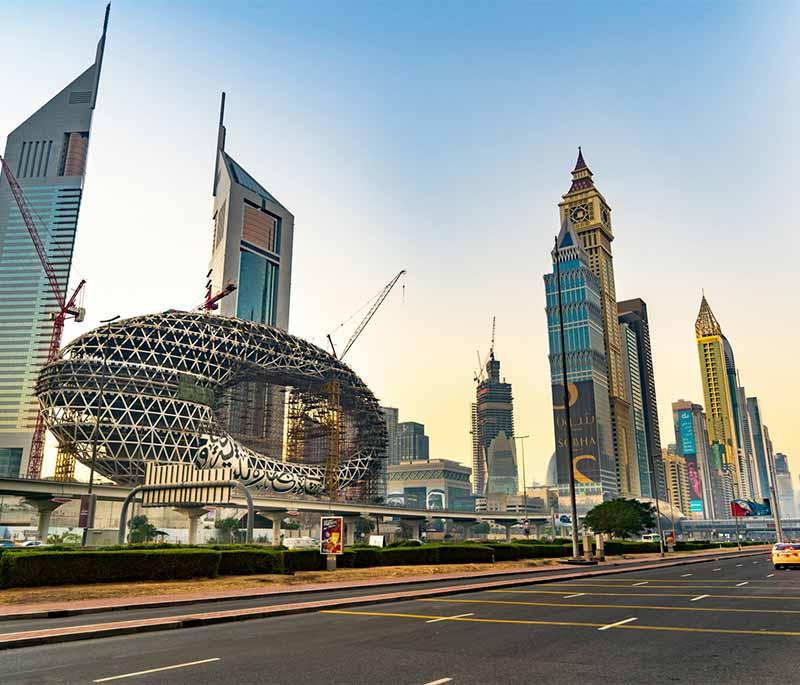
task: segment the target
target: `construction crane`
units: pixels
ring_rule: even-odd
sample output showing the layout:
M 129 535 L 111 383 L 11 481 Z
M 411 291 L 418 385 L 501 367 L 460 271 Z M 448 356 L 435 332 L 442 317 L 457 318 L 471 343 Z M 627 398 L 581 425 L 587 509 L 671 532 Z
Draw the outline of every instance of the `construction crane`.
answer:
M 230 281 L 222 290 L 215 294 L 213 294 L 209 286 L 207 297 L 201 305 L 196 308 L 199 310 L 206 311 L 210 311 L 218 309 L 218 302 L 225 297 L 233 292 L 237 289 L 237 285 Z
M 497 317 L 493 316 L 492 325 L 492 329 L 490 349 L 489 355 L 491 360 L 495 359 L 494 358 L 494 346 L 495 342 L 496 322 L 496 318 Z
M 338 498 L 339 490 L 338 468 L 340 463 L 342 423 L 341 418 L 341 391 L 339 379 L 332 378 L 322 387 L 327 396 L 327 412 L 324 420 L 328 431 L 328 436 L 326 466 L 324 487 L 329 499 L 333 501 Z M 334 357 L 340 360 L 346 355 L 368 324 L 400 278 L 406 274 L 406 270 L 400 270 L 381 291 L 374 300 L 372 305 L 349 339 L 338 358 L 331 335 L 333 331 L 327 335 Z M 336 328 L 341 328 L 346 322 Z
M 85 318 L 85 310 L 75 305 L 86 281 L 82 279 L 71 295 L 67 298 L 61 287 L 54 268 L 50 261 L 34 220 L 34 214 L 26 197 L 5 159 L 0 156 L 0 165 L 27 229 L 58 305 L 58 311 L 53 315 L 53 326 L 45 365 L 55 359 L 59 352 L 66 318 L 72 317 L 79 322 Z M 32 440 L 27 470 L 27 478 L 40 479 L 44 450 L 45 428 L 43 416 L 38 412 Z M 72 471 L 74 474 L 74 453 L 71 457 L 73 461 Z
M 338 358 L 330 333 L 327 336 L 334 356 L 341 361 L 359 337 L 378 309 L 389 294 L 399 279 L 406 274 L 406 270 L 401 270 L 383 289 L 378 295 L 373 304 L 361 322 L 354 331 Z M 339 327 L 345 324 L 343 322 Z

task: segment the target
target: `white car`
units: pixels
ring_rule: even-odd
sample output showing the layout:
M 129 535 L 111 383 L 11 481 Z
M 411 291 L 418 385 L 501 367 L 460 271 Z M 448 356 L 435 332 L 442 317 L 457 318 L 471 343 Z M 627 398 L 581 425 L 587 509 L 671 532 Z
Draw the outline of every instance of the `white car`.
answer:
M 292 537 L 288 538 L 284 537 L 282 544 L 289 549 L 300 549 L 317 548 L 319 545 L 319 541 L 309 537 Z
M 22 547 L 36 547 L 47 546 L 46 544 L 39 540 L 28 540 L 28 541 L 23 542 Z

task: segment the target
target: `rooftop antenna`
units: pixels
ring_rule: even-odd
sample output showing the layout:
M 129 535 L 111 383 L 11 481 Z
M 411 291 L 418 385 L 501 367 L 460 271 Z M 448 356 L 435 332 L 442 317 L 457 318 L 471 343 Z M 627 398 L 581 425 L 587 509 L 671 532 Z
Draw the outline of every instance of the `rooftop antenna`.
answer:
M 495 341 L 496 321 L 496 317 L 493 315 L 492 326 L 491 342 L 490 349 L 490 359 L 494 360 L 494 347 Z
M 212 195 L 216 197 L 216 192 L 219 173 L 219 164 L 220 152 L 225 150 L 225 146 L 226 130 L 224 124 L 225 101 L 226 95 L 224 90 L 221 94 L 221 99 L 217 143 L 214 174 Z
M 106 7 L 103 26 L 102 34 L 97 46 L 96 57 L 95 61 L 96 67 L 92 99 L 91 110 L 95 108 L 96 104 L 98 88 L 104 53 L 105 44 L 110 12 L 111 3 L 109 2 Z

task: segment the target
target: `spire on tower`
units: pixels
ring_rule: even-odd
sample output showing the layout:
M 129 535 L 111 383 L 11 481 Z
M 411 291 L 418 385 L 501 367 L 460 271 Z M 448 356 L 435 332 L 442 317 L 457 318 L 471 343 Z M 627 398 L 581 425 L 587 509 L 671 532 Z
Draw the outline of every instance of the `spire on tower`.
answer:
M 700 310 L 695 325 L 696 337 L 702 337 L 718 335 L 722 335 L 721 327 L 714 315 L 704 295 L 701 300 Z
M 583 157 L 580 145 L 576 164 L 572 172 L 573 180 L 568 194 L 578 191 L 586 190 L 594 187 L 591 170 L 588 167 Z

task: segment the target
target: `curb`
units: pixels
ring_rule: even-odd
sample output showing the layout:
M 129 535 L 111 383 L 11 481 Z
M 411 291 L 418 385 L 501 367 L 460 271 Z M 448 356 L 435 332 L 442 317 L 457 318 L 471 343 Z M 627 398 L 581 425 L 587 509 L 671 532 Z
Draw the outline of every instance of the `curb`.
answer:
M 562 580 L 572 580 L 625 573 L 633 570 L 623 566 L 556 575 L 541 573 L 540 577 L 500 580 L 435 588 L 279 605 L 128 621 L 119 621 L 106 623 L 0 634 L 0 650 L 164 630 L 187 628 L 276 616 L 282 616 L 316 612 L 324 609 L 353 607 L 368 604 L 378 604 L 524 585 L 540 584 Z M 651 570 L 706 562 L 722 559 L 764 555 L 762 550 L 745 552 L 689 557 L 639 566 L 634 570 Z
M 355 581 L 336 584 L 317 584 L 251 592 L 212 595 L 203 597 L 189 597 L 160 600 L 156 599 L 124 604 L 104 604 L 93 606 L 69 608 L 36 609 L 5 614 L 0 606 L 0 622 L 27 619 L 61 618 L 86 614 L 187 606 L 193 604 L 283 597 L 295 594 L 300 595 L 347 590 L 355 590 L 471 579 L 498 578 L 515 575 L 536 575 L 553 571 L 546 565 L 527 569 L 510 569 L 462 574 L 444 574 L 433 576 L 408 577 L 371 582 Z M 708 550 L 705 554 L 673 558 L 672 561 L 676 561 L 714 555 L 723 557 L 741 553 L 737 551 Z M 630 561 L 617 561 L 609 562 L 601 568 L 613 568 L 633 566 L 647 562 L 634 559 Z M 560 569 L 569 567 L 565 564 L 560 563 L 553 565 Z

